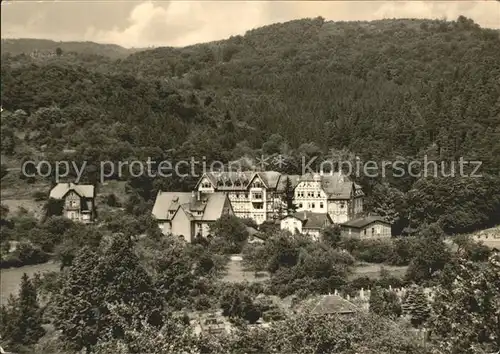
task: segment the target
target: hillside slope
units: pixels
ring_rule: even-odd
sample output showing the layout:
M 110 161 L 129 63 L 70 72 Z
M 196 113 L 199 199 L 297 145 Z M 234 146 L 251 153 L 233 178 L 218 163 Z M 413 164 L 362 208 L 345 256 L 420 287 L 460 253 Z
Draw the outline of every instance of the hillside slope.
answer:
M 50 40 L 40 39 L 20 38 L 22 39 L 2 39 L 1 44 L 1 54 L 8 53 L 12 55 L 26 54 L 28 55 L 37 53 L 41 55 L 55 54 L 58 47 L 64 52 L 73 52 L 90 55 L 98 55 L 108 57 L 114 59 L 123 58 L 141 49 L 127 49 L 117 45 L 111 44 L 100 44 L 92 42 L 59 42 Z
M 225 40 L 182 48 L 160 48 L 134 53 L 123 59 L 79 54 L 37 59 L 26 56 L 3 56 L 1 72 L 2 86 L 2 154 L 21 160 L 42 149 L 45 159 L 64 159 L 63 149 L 76 149 L 76 159 L 94 162 L 135 158 L 190 158 L 228 161 L 240 158 L 282 154 L 289 158 L 283 172 L 300 173 L 301 156 L 326 158 L 330 156 L 360 157 L 362 161 L 401 161 L 409 171 L 409 161 L 427 159 L 448 162 L 460 159 L 483 161 L 481 172 L 495 176 L 483 181 L 448 180 L 434 183 L 415 183 L 419 177 L 412 176 L 403 178 L 355 176 L 369 195 L 381 181 L 398 190 L 382 190 L 367 206 L 375 209 L 384 197 L 389 199 L 381 208 L 396 208 L 395 215 L 406 215 L 412 201 L 414 223 L 441 221 L 453 232 L 499 223 L 500 185 L 497 180 L 500 169 L 500 40 L 498 31 L 480 28 L 469 19 L 460 16 L 457 21 L 389 20 L 366 22 L 328 22 L 321 18 L 300 20 L 266 26 Z M 189 190 L 197 178 L 156 179 L 140 190 L 141 195 L 149 200 L 159 186 Z M 416 187 L 411 199 L 395 203 L 394 199 Z M 436 197 L 448 206 L 441 209 Z M 435 195 L 435 185 L 440 187 L 440 195 Z M 425 210 L 432 210 L 436 215 L 428 216 Z

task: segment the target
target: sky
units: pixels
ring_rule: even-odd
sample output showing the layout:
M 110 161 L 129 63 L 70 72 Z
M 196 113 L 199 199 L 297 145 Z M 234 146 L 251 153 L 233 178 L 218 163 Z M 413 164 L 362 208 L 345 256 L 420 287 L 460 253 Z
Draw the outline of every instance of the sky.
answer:
M 327 20 L 340 21 L 373 20 L 387 18 L 421 18 L 454 20 L 460 15 L 471 18 L 482 27 L 500 29 L 500 1 L 489 0 L 471 1 L 375 1 L 371 0 L 357 1 L 211 1 L 130 1 L 108 0 L 62 0 L 58 1 L 4 0 L 1 5 L 1 38 L 42 38 L 66 41 L 90 41 L 116 44 L 127 47 L 170 46 L 182 46 L 228 38 L 233 35 L 243 34 L 248 30 L 270 24 L 302 18 L 322 16 Z

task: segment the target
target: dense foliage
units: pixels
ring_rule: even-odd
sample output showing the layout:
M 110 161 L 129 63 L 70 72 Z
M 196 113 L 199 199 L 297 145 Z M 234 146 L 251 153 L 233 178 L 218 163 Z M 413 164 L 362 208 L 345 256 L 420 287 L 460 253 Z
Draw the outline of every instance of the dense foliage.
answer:
M 13 345 L 32 345 L 43 335 L 42 320 L 57 329 L 50 351 L 38 340 L 39 352 L 154 353 L 428 353 L 437 347 L 445 353 L 481 353 L 499 346 L 498 260 L 486 247 L 462 237 L 455 238 L 456 253 L 444 242 L 445 234 L 465 233 L 500 222 L 500 104 L 497 78 L 500 74 L 498 32 L 481 28 L 462 16 L 456 21 L 385 20 L 368 23 L 334 23 L 315 18 L 268 26 L 223 41 L 184 48 L 162 48 L 137 52 L 127 57 L 121 48 L 38 43 L 56 54 L 33 56 L 29 41 L 11 42 L 2 51 L 1 86 L 2 95 L 1 152 L 11 165 L 32 159 L 65 160 L 87 164 L 82 180 L 97 184 L 99 172 L 110 178 L 126 180 L 128 199 L 121 203 L 110 193 L 104 203 L 112 212 L 100 214 L 98 226 L 84 226 L 60 217 L 60 205 L 49 200 L 43 221 L 25 212 L 15 214 L 1 206 L 2 266 L 32 264 L 53 257 L 60 261 L 61 272 L 23 279 L 20 294 L 2 309 L 2 340 Z M 343 239 L 338 228 L 325 229 L 319 242 L 275 230 L 275 226 L 266 223 L 261 228 L 266 243 L 247 244 L 249 222 L 226 216 L 212 225 L 210 239 L 198 238 L 188 246 L 176 238 L 162 235 L 150 212 L 157 189 L 190 191 L 198 176 L 162 178 L 132 175 L 133 170 L 117 171 L 117 164 L 109 163 L 100 171 L 100 161 L 183 159 L 191 157 L 227 161 L 241 159 L 251 168 L 259 155 L 284 156 L 286 164 L 274 169 L 299 175 L 301 159 L 317 158 L 313 168 L 324 159 L 400 161 L 406 172 L 422 172 L 409 164 L 426 158 L 449 163 L 462 157 L 483 162 L 481 178 L 399 176 L 390 168 L 386 176 L 353 176 L 367 194 L 366 207 L 394 223 L 393 232 L 409 236 L 388 240 Z M 370 314 L 362 313 L 338 318 L 289 313 L 269 301 L 270 297 L 299 299 L 336 290 L 351 294 L 371 287 Z M 229 253 L 242 252 L 247 267 L 256 272 L 269 272 L 269 279 L 256 284 L 229 285 L 222 278 Z M 219 310 L 237 326 L 231 334 L 195 336 L 190 326 L 201 312 Z M 405 279 L 392 278 L 384 270 L 378 280 L 351 276 L 357 261 L 409 267 Z M 400 313 L 407 316 L 414 327 L 431 327 L 429 346 L 420 345 L 400 321 Z M 24 186 L 38 182 L 53 182 L 53 177 L 20 177 L 2 164 L 1 179 Z M 402 300 L 386 288 L 405 282 L 417 283 Z M 421 286 L 435 285 L 435 298 L 430 307 Z M 289 181 L 282 199 L 294 211 Z M 37 291 L 44 294 L 44 306 L 38 304 Z M 273 319 L 267 329 L 257 323 Z
M 480 28 L 470 20 L 461 16 L 456 21 L 394 20 L 354 23 L 333 23 L 320 18 L 299 20 L 263 27 L 223 41 L 180 48 L 162 48 L 140 51 L 118 61 L 108 46 L 90 56 L 85 49 L 62 49 L 54 56 L 38 58 L 19 54 L 20 48 L 28 55 L 33 51 L 28 43 L 11 41 L 4 49 L 1 73 L 2 109 L 2 153 L 20 161 L 42 152 L 50 160 L 88 161 L 84 180 L 95 181 L 100 161 L 145 160 L 149 157 L 154 161 L 168 159 L 174 162 L 186 158 L 229 161 L 245 157 L 249 166 L 255 165 L 256 156 L 285 156 L 286 165 L 272 167 L 290 173 L 301 173 L 301 157 L 317 159 L 313 166 L 326 157 L 351 161 L 358 155 L 361 162 L 376 160 L 380 168 L 383 161 L 399 162 L 406 174 L 398 177 L 395 166 L 389 166 L 384 176 L 371 177 L 362 172 L 356 178 L 369 196 L 367 207 L 394 222 L 395 233 L 418 228 L 424 223 L 438 222 L 446 233 L 467 232 L 499 222 L 500 209 L 498 172 L 500 167 L 500 103 L 497 78 L 500 74 L 498 31 Z M 467 161 L 481 160 L 481 178 L 464 179 L 439 176 L 431 179 L 420 178 L 419 171 L 434 175 L 433 167 L 409 165 L 413 161 L 436 161 L 448 175 L 453 161 L 458 175 L 460 157 Z M 136 196 L 149 201 L 159 188 L 189 190 L 198 178 L 192 176 L 184 178 L 140 178 L 141 189 Z M 133 180 L 127 167 L 120 173 L 106 164 L 106 176 Z M 464 172 L 470 174 L 475 167 L 466 164 Z

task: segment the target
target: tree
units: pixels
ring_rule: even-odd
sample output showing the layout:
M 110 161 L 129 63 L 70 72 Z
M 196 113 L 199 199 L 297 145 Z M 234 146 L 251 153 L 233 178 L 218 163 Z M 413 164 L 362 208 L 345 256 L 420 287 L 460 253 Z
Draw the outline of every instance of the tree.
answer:
M 57 47 L 56 50 L 56 54 L 57 56 L 61 56 L 63 54 L 63 50 L 59 47 Z
M 292 213 L 296 211 L 297 210 L 297 206 L 294 202 L 294 189 L 291 181 L 289 177 L 287 175 L 285 182 L 282 199 L 285 204 L 287 209 L 286 208 L 287 213 Z
M 49 198 L 44 206 L 45 213 L 46 217 L 57 216 L 61 216 L 63 213 L 64 204 L 64 200 L 60 199 Z
M 406 277 L 409 280 L 419 283 L 429 281 L 440 271 L 441 271 L 451 258 L 451 254 L 443 239 L 443 232 L 437 225 L 433 224 L 422 231 L 415 244 L 413 252 L 414 255 L 407 270 Z
M 341 229 L 339 225 L 336 225 L 325 228 L 322 232 L 322 240 L 329 245 L 334 248 L 336 248 L 339 246 L 341 239 Z
M 89 248 L 85 246 L 74 260 L 63 281 L 61 290 L 54 298 L 53 312 L 54 324 L 56 328 L 62 331 L 63 338 L 78 350 L 85 348 L 88 353 L 98 341 L 105 338 L 122 339 L 127 329 L 131 329 L 134 322 L 137 326 L 136 330 L 140 329 L 142 322 L 146 322 L 153 326 L 159 326 L 163 325 L 162 314 L 164 304 L 152 283 L 151 279 L 139 263 L 139 259 L 133 251 L 130 239 L 116 237 L 105 251 L 101 257 Z
M 417 286 L 412 286 L 408 291 L 404 300 L 402 308 L 404 315 L 408 316 L 411 322 L 414 327 L 419 327 L 424 324 L 425 324 L 430 315 L 430 308 L 429 303 L 425 294 L 422 288 Z
M 230 215 L 224 215 L 213 224 L 212 224 L 210 229 L 212 234 L 214 234 L 216 239 L 219 239 L 222 243 L 222 251 L 225 253 L 239 253 L 248 237 L 248 232 L 245 225 L 236 216 Z
M 384 306 L 383 291 L 384 290 L 379 287 L 375 287 L 371 289 L 369 301 L 369 311 L 379 315 L 383 315 L 384 313 Z
M 247 292 L 236 287 L 233 287 L 225 290 L 221 297 L 220 304 L 223 311 L 223 315 L 233 319 L 237 318 L 241 318 L 247 321 L 251 324 L 257 322 L 261 315 L 261 310 L 258 305 L 254 303 Z
M 10 299 L 7 307 L 2 306 L 1 314 L 2 330 L 1 328 L 2 338 L 6 339 L 13 344 L 18 344 L 29 345 L 35 343 L 46 333 L 42 326 L 42 315 L 37 298 L 37 291 L 31 279 L 24 273 L 21 279 L 21 283 L 18 297 Z
M 431 331 L 441 339 L 437 342 L 443 353 L 462 353 L 467 354 L 490 353 L 500 348 L 500 254 L 491 255 L 486 264 L 475 263 L 463 258 L 459 259 L 457 263 L 448 265 L 444 271 L 436 290 L 432 308 L 433 312 L 430 322 Z

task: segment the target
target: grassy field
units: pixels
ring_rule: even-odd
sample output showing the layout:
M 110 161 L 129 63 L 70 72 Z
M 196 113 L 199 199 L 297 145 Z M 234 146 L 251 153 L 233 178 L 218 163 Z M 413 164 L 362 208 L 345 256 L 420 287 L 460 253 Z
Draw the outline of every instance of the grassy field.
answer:
M 31 277 L 38 272 L 42 273 L 52 271 L 59 271 L 59 265 L 55 263 L 47 263 L 36 265 L 25 266 L 18 268 L 0 269 L 0 304 L 5 304 L 8 298 L 11 294 L 16 295 L 19 289 L 20 281 L 23 274 L 24 273 Z
M 36 201 L 32 199 L 6 199 L 2 198 L 1 203 L 9 208 L 9 213 L 15 213 L 21 208 L 25 209 L 29 212 L 34 214 L 39 219 L 43 214 L 44 201 Z
M 260 277 L 256 277 L 255 272 L 246 270 L 242 263 L 241 256 L 232 256 L 227 264 L 226 273 L 223 279 L 225 281 L 233 283 L 238 283 L 247 281 L 250 282 L 258 282 L 263 281 L 269 279 L 269 276 L 267 272 L 259 272 L 264 276 Z
M 399 277 L 403 277 L 405 274 L 408 267 L 406 266 L 393 266 L 381 264 L 375 264 L 363 263 L 356 266 L 353 273 L 350 277 L 351 280 L 357 278 L 361 277 L 366 276 L 372 279 L 376 279 L 380 277 L 380 272 L 382 268 L 388 271 L 392 276 Z

